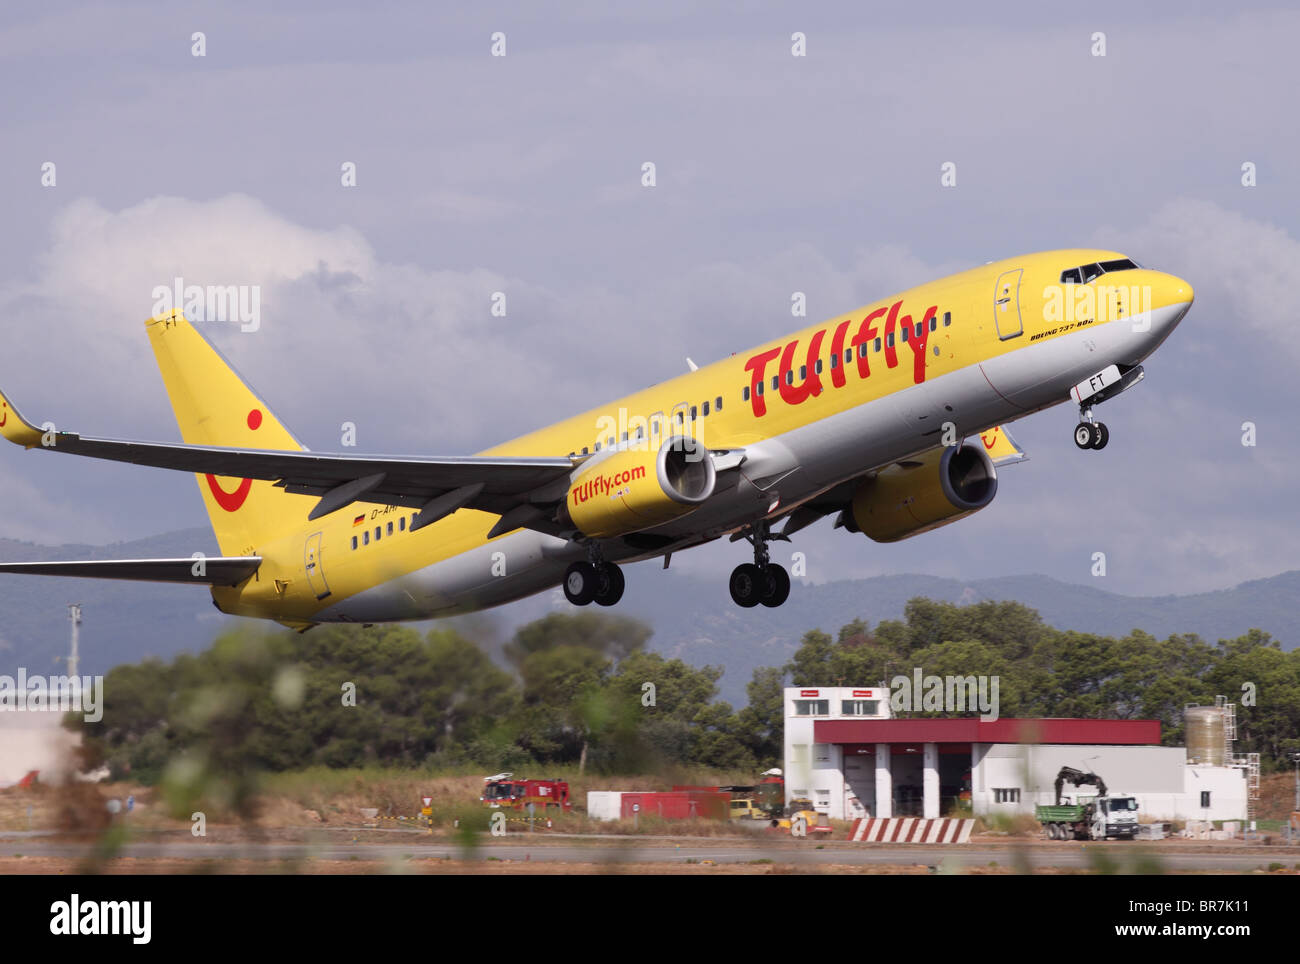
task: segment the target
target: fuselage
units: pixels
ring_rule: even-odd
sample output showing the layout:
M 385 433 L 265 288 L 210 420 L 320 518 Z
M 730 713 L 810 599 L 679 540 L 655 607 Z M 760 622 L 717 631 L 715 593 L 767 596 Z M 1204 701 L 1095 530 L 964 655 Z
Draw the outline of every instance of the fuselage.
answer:
M 611 563 L 649 558 L 698 545 L 789 510 L 865 473 L 935 448 L 946 430 L 965 438 L 1069 400 L 1070 387 L 1113 364 L 1125 370 L 1137 365 L 1159 346 L 1189 309 L 1194 294 L 1187 281 L 1161 272 L 1134 267 L 1117 251 L 1070 248 L 996 262 L 918 286 L 746 350 L 480 453 L 487 456 L 587 455 L 593 461 L 622 447 L 687 432 L 711 452 L 744 450 L 744 463 L 723 475 L 708 502 L 684 517 L 627 538 L 603 540 L 600 550 Z M 237 587 L 212 589 L 222 611 L 273 618 L 294 626 L 333 621 L 373 622 L 427 618 L 502 604 L 560 584 L 567 566 L 586 551 L 579 543 L 525 528 L 488 539 L 497 515 L 465 509 L 413 532 L 410 508 L 359 503 L 247 549 L 264 559 L 258 578 Z M 1090 279 L 1072 269 L 1110 263 L 1113 268 Z

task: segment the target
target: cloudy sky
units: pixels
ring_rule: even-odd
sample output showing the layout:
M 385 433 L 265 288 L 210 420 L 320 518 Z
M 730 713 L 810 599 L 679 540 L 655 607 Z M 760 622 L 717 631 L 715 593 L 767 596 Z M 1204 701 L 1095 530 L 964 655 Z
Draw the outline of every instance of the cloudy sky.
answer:
M 1296 543 L 1296 291 L 1300 290 L 1300 131 L 1295 122 L 1297 12 L 1264 5 L 1179 4 L 1135 10 L 1125 3 L 1077 4 L 1067 16 L 1042 3 L 885 5 L 523 3 L 433 13 L 423 4 L 258 4 L 52 4 L 0 14 L 0 209 L 0 380 L 29 417 L 90 434 L 163 440 L 179 438 L 142 326 L 160 284 L 260 285 L 261 328 L 211 323 L 204 329 L 311 449 L 339 451 L 342 423 L 355 422 L 362 452 L 467 454 L 619 395 L 791 330 L 790 292 L 807 292 L 810 319 L 826 317 L 952 271 L 1024 252 L 1083 244 L 1114 248 L 1192 281 L 1198 301 L 1173 338 L 1147 363 L 1147 381 L 1101 411 L 1113 435 L 1104 454 L 1076 451 L 1068 405 L 1031 417 L 1014 428 L 1032 461 L 1005 470 L 996 503 L 970 520 L 892 547 L 817 525 L 799 537 L 812 580 L 916 570 L 958 577 L 1040 572 L 1129 594 L 1217 589 L 1300 566 Z M 207 523 L 192 479 L 178 474 L 9 450 L 0 452 L 1 536 L 45 543 L 108 542 Z M 674 561 L 723 586 L 742 548 L 712 545 Z M 1089 575 L 1095 551 L 1109 558 L 1104 581 Z M 491 315 L 494 291 L 507 293 L 507 317 Z M 940 186 L 943 163 L 956 164 L 957 186 Z M 640 185 L 644 162 L 656 164 L 657 186 Z M 1257 425 L 1257 446 L 1240 444 L 1245 421 Z M 794 33 L 806 36 L 806 57 L 791 56 Z M 1257 186 L 1242 186 L 1244 163 L 1254 164 Z M 356 186 L 340 183 L 346 163 L 355 164 Z M 491 56 L 496 32 L 504 34 L 505 56 Z M 654 563 L 628 577 L 656 578 Z

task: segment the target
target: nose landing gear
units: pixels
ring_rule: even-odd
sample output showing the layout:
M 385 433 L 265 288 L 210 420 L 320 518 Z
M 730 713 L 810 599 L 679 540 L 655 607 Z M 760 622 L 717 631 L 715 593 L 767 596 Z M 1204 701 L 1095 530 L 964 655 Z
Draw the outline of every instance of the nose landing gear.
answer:
M 1081 420 L 1074 430 L 1074 440 L 1077 448 L 1099 450 L 1105 447 L 1109 439 L 1109 433 L 1105 424 L 1097 421 L 1093 418 L 1091 407 L 1081 407 Z
M 754 545 L 754 562 L 739 565 L 732 573 L 729 582 L 730 595 L 735 603 L 744 608 L 751 608 L 760 604 L 772 608 L 782 605 L 788 598 L 791 587 L 790 577 L 785 568 L 778 564 L 770 562 L 767 543 L 772 537 L 765 520 L 756 524 L 744 537 Z

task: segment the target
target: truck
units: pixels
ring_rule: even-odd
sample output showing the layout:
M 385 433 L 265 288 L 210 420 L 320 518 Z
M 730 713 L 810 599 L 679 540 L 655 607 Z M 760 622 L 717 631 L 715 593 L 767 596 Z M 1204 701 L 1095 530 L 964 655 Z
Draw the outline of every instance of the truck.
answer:
M 1041 823 L 1048 838 L 1056 840 L 1075 840 L 1134 839 L 1138 831 L 1138 807 L 1136 799 L 1130 796 L 1109 794 L 1105 782 L 1095 774 L 1063 767 L 1055 779 L 1055 803 L 1051 805 L 1039 805 L 1035 807 L 1035 818 Z M 1062 800 L 1062 787 L 1067 781 L 1075 786 L 1092 785 L 1098 789 L 1097 796 L 1079 797 L 1076 801 Z
M 485 778 L 480 801 L 486 808 L 525 810 L 530 803 L 537 809 L 557 808 L 565 812 L 572 811 L 568 782 L 557 780 L 535 780 L 515 779 L 512 773 L 504 772 Z
M 729 809 L 731 820 L 770 820 L 784 816 L 784 784 L 781 770 L 774 768 L 763 773 L 760 783 L 753 785 L 723 785 L 711 786 L 689 785 L 673 785 L 673 791 L 710 791 L 730 794 Z

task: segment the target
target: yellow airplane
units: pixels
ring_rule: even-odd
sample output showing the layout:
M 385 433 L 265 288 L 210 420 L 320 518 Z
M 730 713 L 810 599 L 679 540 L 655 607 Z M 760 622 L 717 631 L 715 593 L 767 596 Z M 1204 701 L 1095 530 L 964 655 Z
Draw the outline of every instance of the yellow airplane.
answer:
M 768 546 L 829 515 L 846 530 L 889 543 L 948 524 L 988 505 L 997 491 L 996 466 L 1023 458 L 1005 423 L 1070 400 L 1081 412 L 1073 437 L 1080 448 L 1102 449 L 1109 434 L 1092 409 L 1142 380 L 1142 362 L 1171 333 L 1193 303 L 1191 285 L 1108 250 L 1075 249 L 1039 253 L 989 264 L 914 288 L 743 352 L 470 457 L 392 457 L 309 453 L 179 311 L 145 323 L 184 442 L 168 444 L 90 438 L 29 422 L 0 394 L 0 435 L 21 446 L 196 473 L 222 557 L 2 564 L 0 571 L 208 584 L 221 612 L 273 619 L 301 630 L 320 623 L 415 620 L 497 606 L 560 584 L 572 604 L 615 605 L 624 591 L 621 563 L 662 557 L 726 536 L 751 542 L 754 559 L 734 569 L 729 592 L 739 606 L 779 606 L 791 591 L 787 570 L 769 559 Z

